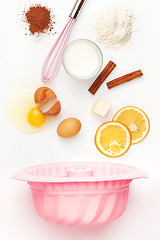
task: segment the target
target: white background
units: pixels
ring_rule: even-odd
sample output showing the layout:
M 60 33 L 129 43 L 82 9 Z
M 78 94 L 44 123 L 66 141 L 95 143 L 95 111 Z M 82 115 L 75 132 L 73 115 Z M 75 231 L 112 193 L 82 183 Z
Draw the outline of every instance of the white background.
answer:
M 70 40 L 85 38 L 95 41 L 94 36 L 94 25 L 100 14 L 109 9 L 116 7 L 128 7 L 133 9 L 135 16 L 134 33 L 129 47 L 116 50 L 105 49 L 102 45 L 98 44 L 103 52 L 105 66 L 110 59 L 118 65 L 113 73 L 109 76 L 109 80 L 135 70 L 141 69 L 145 77 L 133 81 L 110 90 L 103 84 L 94 97 L 87 90 L 91 83 L 90 81 L 82 82 L 69 77 L 62 66 L 58 75 L 51 84 L 62 104 L 62 109 L 61 113 L 47 130 L 37 134 L 26 134 L 15 129 L 8 120 L 5 114 L 5 102 L 10 90 L 18 81 L 30 85 L 36 85 L 41 86 L 41 79 L 40 74 L 41 66 L 47 53 L 55 40 L 56 36 L 47 36 L 36 41 L 34 37 L 25 36 L 24 24 L 21 23 L 21 14 L 28 1 L 12 0 L 1 1 L 0 16 L 0 73 L 1 77 L 0 96 L 0 126 L 1 130 L 0 171 L 0 239 L 13 240 L 26 240 L 30 239 L 47 240 L 78 240 L 82 239 L 105 240 L 143 239 L 147 240 L 160 238 L 160 179 L 159 138 L 160 134 L 159 92 L 159 60 L 160 46 L 159 27 L 160 17 L 158 0 L 114 0 L 110 1 L 102 0 L 88 0 L 81 15 L 75 25 Z M 96 227 L 75 227 L 59 226 L 45 222 L 35 212 L 29 188 L 26 183 L 11 179 L 12 174 L 19 170 L 36 164 L 57 161 L 66 161 L 68 160 L 80 160 L 114 162 L 132 165 L 140 168 L 149 173 L 149 178 L 145 180 L 134 180 L 131 185 L 127 208 L 122 217 L 109 224 Z M 137 145 L 133 145 L 125 155 L 114 160 L 104 156 L 96 149 L 93 139 L 97 127 L 105 121 L 109 121 L 118 109 L 128 105 L 134 105 L 144 110 L 149 117 L 151 125 L 150 132 L 146 139 Z M 61 120 L 74 115 L 82 121 L 82 129 L 79 135 L 72 139 L 64 140 L 59 138 L 56 133 L 56 129 Z M 55 15 L 56 23 L 55 27 L 58 34 L 65 22 L 75 0 L 46 0 L 46 4 L 52 8 Z M 91 117 L 90 110 L 92 105 L 99 96 L 112 103 L 112 107 L 106 118 Z

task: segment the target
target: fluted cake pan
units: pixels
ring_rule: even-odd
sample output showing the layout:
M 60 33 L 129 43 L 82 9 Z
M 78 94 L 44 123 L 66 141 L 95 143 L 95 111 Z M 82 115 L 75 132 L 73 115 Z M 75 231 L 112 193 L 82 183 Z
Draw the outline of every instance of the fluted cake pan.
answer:
M 118 164 L 93 162 L 63 162 L 61 163 L 54 163 L 46 164 L 30 167 L 15 174 L 13 177 L 18 180 L 25 181 L 29 184 L 32 194 L 35 207 L 39 216 L 50 222 L 55 222 L 59 224 L 76 225 L 97 225 L 111 222 L 122 215 L 126 208 L 128 197 L 130 184 L 133 179 L 147 178 L 147 174 L 140 170 L 130 166 Z

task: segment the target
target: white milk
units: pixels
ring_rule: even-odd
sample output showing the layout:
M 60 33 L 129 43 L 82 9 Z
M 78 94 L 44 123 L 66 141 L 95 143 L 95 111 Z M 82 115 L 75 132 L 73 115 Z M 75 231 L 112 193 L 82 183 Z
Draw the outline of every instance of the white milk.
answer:
M 64 52 L 63 57 L 63 63 L 66 70 L 70 75 L 76 78 L 81 79 L 89 79 L 98 73 L 102 65 L 102 54 L 99 48 L 92 42 L 88 40 L 82 39 L 71 42 L 68 46 L 67 46 Z

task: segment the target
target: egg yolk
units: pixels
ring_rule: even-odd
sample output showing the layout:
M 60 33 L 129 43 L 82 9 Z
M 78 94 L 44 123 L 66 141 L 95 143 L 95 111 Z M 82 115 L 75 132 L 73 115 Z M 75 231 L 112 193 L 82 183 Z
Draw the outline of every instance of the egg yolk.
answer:
M 39 126 L 43 125 L 46 119 L 46 117 L 41 111 L 39 107 L 35 107 L 31 109 L 28 114 L 28 121 L 31 125 L 35 127 L 39 127 Z

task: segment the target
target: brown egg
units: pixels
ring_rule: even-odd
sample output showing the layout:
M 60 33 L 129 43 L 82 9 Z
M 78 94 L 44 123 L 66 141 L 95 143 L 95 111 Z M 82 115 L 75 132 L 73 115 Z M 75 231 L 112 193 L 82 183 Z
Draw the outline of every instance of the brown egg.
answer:
M 70 118 L 64 119 L 59 125 L 57 129 L 57 132 L 60 137 L 65 138 L 70 138 L 76 135 L 77 135 L 81 128 L 81 122 L 77 119 L 72 117 Z

